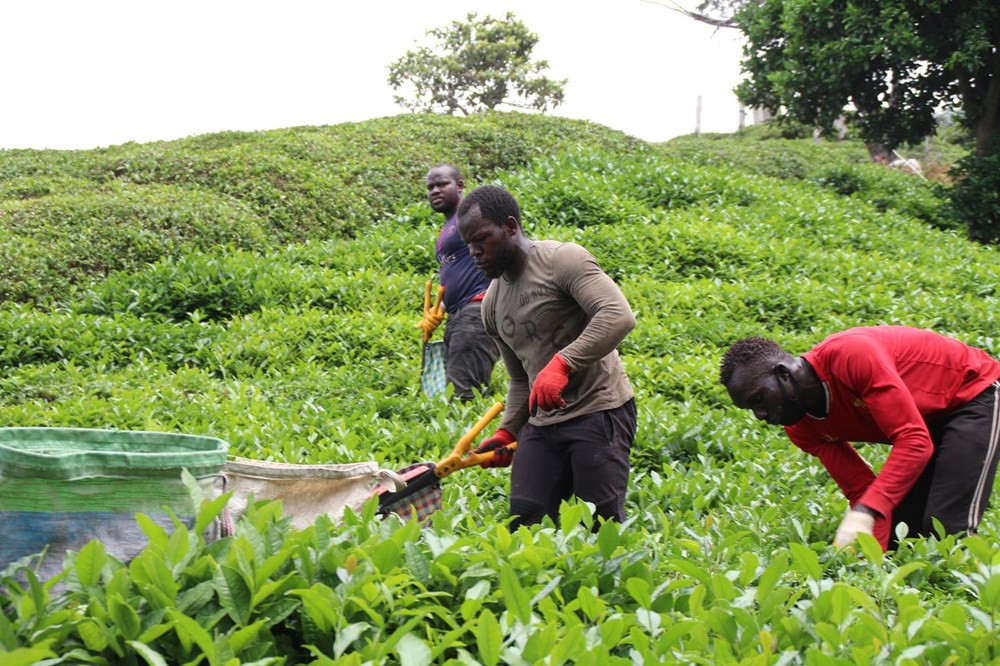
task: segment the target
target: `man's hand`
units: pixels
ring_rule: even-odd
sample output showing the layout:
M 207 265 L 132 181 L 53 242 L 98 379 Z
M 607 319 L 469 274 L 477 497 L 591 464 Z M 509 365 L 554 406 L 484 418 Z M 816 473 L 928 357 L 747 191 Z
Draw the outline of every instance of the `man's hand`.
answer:
M 561 395 L 569 380 L 570 367 L 563 357 L 557 353 L 537 375 L 533 383 L 529 397 L 529 411 L 533 416 L 538 409 L 545 411 L 565 406 L 565 401 Z
M 847 545 L 856 540 L 858 534 L 863 533 L 872 535 L 874 525 L 875 521 L 875 517 L 868 512 L 856 510 L 849 510 L 839 526 L 833 543 L 835 547 L 842 547 Z
M 433 311 L 428 311 L 416 325 L 416 327 L 422 330 L 422 334 L 423 342 L 428 342 L 434 331 L 442 322 L 444 318 L 443 313 L 437 313 Z
M 500 428 L 495 431 L 493 435 L 483 441 L 474 451 L 474 453 L 484 453 L 492 451 L 495 452 L 493 456 L 479 465 L 484 468 L 503 467 L 507 467 L 511 465 L 515 451 L 504 448 L 515 441 L 515 436 L 505 429 Z

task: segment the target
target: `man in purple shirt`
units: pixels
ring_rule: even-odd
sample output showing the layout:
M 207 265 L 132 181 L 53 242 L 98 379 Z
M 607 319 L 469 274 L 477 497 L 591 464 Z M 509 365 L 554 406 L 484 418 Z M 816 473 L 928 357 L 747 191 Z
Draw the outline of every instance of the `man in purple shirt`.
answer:
M 444 337 L 447 380 L 454 385 L 456 397 L 463 401 L 471 400 L 477 391 L 481 393 L 487 389 L 493 368 L 499 356 L 497 346 L 485 331 L 481 313 L 482 300 L 490 280 L 475 264 L 457 230 L 457 211 L 463 196 L 464 184 L 457 168 L 449 164 L 439 164 L 430 169 L 426 178 L 428 200 L 432 208 L 443 215 L 445 223 L 435 244 L 436 259 L 440 265 L 440 283 L 445 289 L 443 302 L 448 316 Z

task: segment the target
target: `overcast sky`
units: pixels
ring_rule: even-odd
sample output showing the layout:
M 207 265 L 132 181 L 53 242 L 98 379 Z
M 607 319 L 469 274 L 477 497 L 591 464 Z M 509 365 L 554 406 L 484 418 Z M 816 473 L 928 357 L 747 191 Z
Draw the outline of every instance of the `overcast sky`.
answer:
M 388 64 L 419 44 L 427 43 L 426 31 L 464 18 L 468 12 L 499 16 L 510 10 L 540 37 L 535 56 L 548 60 L 553 78 L 568 78 L 565 102 L 552 114 L 591 120 L 653 142 L 695 130 L 697 97 L 702 95 L 702 131 L 730 132 L 738 128 L 738 104 L 731 90 L 739 80 L 740 42 L 736 30 L 717 31 L 662 6 L 639 0 L 488 0 L 415 2 L 411 0 L 314 1 L 146 0 L 0 0 L 0 62 L 4 63 L 0 103 L 0 148 L 84 148 L 176 138 L 225 130 L 262 130 L 304 125 L 328 125 L 403 113 L 386 81 Z

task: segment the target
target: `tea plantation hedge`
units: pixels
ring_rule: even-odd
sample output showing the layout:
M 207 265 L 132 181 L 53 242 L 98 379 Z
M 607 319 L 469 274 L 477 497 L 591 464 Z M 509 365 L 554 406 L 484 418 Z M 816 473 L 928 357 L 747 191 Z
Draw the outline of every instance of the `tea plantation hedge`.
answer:
M 5 571 L 0 592 L 0 662 L 7 663 L 406 664 L 658 664 L 662 663 L 843 664 L 997 663 L 1000 659 L 1000 517 L 991 508 L 977 537 L 905 540 L 899 552 L 885 557 L 867 540 L 855 554 L 828 545 L 846 503 L 822 469 L 772 430 L 731 407 L 716 379 L 720 353 L 737 337 L 768 334 L 796 353 L 843 327 L 894 322 L 933 328 L 999 354 L 996 253 L 937 226 L 938 192 L 920 182 L 866 166 L 856 148 L 793 143 L 728 143 L 724 162 L 715 143 L 648 145 L 593 124 L 539 116 L 500 114 L 461 119 L 413 115 L 330 127 L 216 135 L 90 151 L 9 151 L 0 153 L 0 247 L 8 248 L 0 280 L 7 301 L 0 311 L 0 418 L 6 425 L 147 429 L 217 436 L 231 442 L 233 454 L 292 462 L 377 461 L 389 468 L 440 457 L 506 387 L 503 369 L 496 370 L 488 395 L 465 405 L 420 395 L 418 318 L 424 281 L 436 273 L 431 248 L 438 221 L 423 201 L 423 174 L 438 160 L 465 166 L 468 184 L 499 181 L 518 196 L 530 235 L 578 241 L 591 249 L 629 298 L 639 324 L 619 348 L 638 395 L 639 421 L 625 525 L 595 525 L 587 504 L 565 504 L 559 521 L 512 533 L 505 527 L 507 471 L 470 469 L 444 480 L 444 506 L 427 526 L 375 518 L 373 505 L 337 526 L 323 520 L 303 531 L 288 530 L 277 506 L 261 505 L 240 524 L 237 536 L 209 543 L 183 528 L 168 536 L 150 528 L 150 546 L 131 564 L 118 563 L 95 542 L 68 562 L 61 591 L 23 572 Z M 860 451 L 877 466 L 887 447 L 863 446 Z M 209 521 L 220 507 L 206 504 L 201 520 Z

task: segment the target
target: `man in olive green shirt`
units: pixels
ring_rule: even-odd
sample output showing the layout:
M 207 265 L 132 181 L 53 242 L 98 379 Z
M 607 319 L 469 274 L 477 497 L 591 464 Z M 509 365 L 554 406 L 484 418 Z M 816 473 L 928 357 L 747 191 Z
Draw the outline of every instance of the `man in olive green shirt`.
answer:
M 491 280 L 482 307 L 485 329 L 496 342 L 510 377 L 505 415 L 497 431 L 476 450 L 498 452 L 484 466 L 509 466 L 513 458 L 510 506 L 514 526 L 539 522 L 546 514 L 556 520 L 560 502 L 573 495 L 595 504 L 598 516 L 622 521 L 629 470 L 629 452 L 635 436 L 636 416 L 634 393 L 615 348 L 635 326 L 635 317 L 622 293 L 589 252 L 576 244 L 553 241 L 532 241 L 523 234 L 517 202 L 503 187 L 483 186 L 467 195 L 459 208 L 459 231 L 477 265 Z M 499 447 L 518 441 L 517 457 Z

